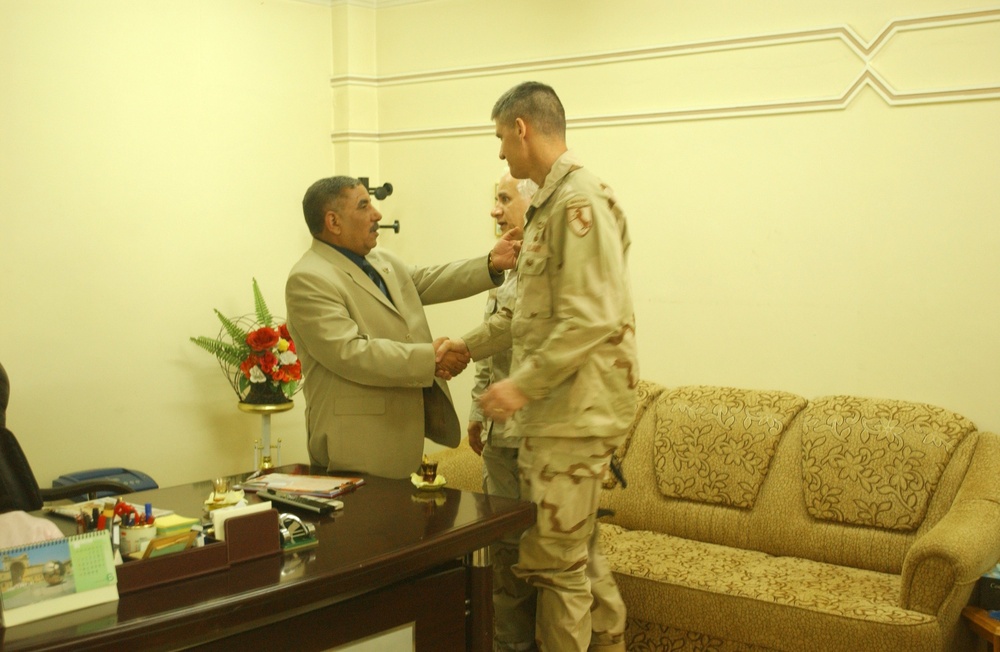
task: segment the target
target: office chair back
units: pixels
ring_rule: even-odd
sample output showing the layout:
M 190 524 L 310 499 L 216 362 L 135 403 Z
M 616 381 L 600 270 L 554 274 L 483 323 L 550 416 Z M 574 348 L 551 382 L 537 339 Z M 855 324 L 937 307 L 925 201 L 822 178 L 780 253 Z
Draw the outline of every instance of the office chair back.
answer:
M 6 412 L 9 401 L 10 387 L 9 378 L 1 362 L 0 365 L 0 427 L 6 427 Z
M 41 508 L 42 500 L 34 474 L 19 444 L 13 434 L 6 428 L 6 412 L 9 401 L 10 387 L 9 377 L 0 363 L 0 513 L 14 510 L 33 511 Z
M 22 450 L 13 434 L 5 427 L 1 427 L 0 432 L 0 513 L 16 510 L 31 511 L 41 509 L 43 501 L 33 472 Z

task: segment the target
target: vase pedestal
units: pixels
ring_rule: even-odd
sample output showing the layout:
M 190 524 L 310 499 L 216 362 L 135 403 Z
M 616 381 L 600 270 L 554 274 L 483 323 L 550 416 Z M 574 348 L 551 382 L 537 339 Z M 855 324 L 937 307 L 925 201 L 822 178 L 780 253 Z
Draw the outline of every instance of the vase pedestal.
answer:
M 258 470 L 266 470 L 276 466 L 272 460 L 272 451 L 276 453 L 277 462 L 280 466 L 280 448 L 281 442 L 279 438 L 276 445 L 272 445 L 270 439 L 270 418 L 273 413 L 284 412 L 290 410 L 294 407 L 294 402 L 290 400 L 284 403 L 274 404 L 258 404 L 241 402 L 237 405 L 242 412 L 261 415 L 261 438 L 254 441 L 255 464 Z

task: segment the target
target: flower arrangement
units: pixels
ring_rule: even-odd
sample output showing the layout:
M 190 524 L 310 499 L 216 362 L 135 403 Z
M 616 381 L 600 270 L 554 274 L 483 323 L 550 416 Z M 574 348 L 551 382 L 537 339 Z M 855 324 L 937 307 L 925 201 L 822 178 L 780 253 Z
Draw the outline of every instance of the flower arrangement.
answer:
M 266 305 L 255 278 L 253 284 L 255 313 L 234 319 L 226 317 L 216 309 L 215 313 L 223 326 L 216 338 L 202 336 L 189 338 L 193 343 L 216 356 L 226 376 L 241 402 L 256 404 L 274 404 L 287 403 L 301 387 L 302 376 L 301 365 L 295 351 L 295 345 L 284 323 L 277 324 Z

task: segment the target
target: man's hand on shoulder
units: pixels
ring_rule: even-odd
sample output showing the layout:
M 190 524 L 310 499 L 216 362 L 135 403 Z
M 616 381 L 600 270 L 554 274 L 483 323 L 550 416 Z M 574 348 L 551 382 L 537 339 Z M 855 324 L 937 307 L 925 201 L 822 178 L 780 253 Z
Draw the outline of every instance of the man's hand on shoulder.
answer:
M 514 268 L 521 247 L 523 235 L 523 228 L 516 227 L 503 234 L 490 253 L 490 261 L 493 267 L 500 271 Z

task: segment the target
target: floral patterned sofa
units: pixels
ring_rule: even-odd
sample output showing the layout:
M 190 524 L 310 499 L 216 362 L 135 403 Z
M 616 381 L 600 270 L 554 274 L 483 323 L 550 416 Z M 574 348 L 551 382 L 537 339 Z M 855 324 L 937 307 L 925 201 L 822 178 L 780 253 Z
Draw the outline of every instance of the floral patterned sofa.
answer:
M 710 387 L 667 388 L 645 381 L 640 386 L 636 415 L 627 439 L 615 454 L 628 487 L 609 477 L 602 495 L 602 507 L 614 512 L 601 520 L 602 545 L 629 611 L 628 650 L 766 651 L 956 651 L 976 649 L 975 637 L 960 615 L 979 577 L 1000 559 L 1000 436 L 982 432 L 962 416 L 931 405 L 837 395 L 810 401 L 787 392 Z M 481 461 L 464 445 L 438 454 L 440 471 L 452 486 L 481 491 Z

